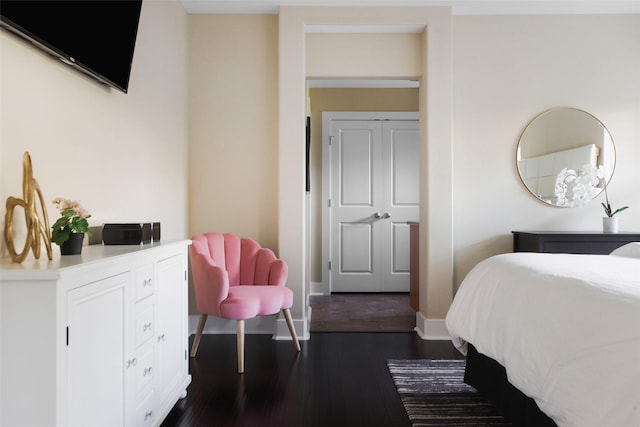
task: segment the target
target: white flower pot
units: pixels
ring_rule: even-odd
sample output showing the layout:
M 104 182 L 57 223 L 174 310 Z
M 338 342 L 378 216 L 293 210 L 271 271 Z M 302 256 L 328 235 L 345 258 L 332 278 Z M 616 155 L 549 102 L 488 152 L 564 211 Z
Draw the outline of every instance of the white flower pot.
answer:
M 616 217 L 603 217 L 603 232 L 606 233 L 617 233 L 618 231 L 618 218 Z

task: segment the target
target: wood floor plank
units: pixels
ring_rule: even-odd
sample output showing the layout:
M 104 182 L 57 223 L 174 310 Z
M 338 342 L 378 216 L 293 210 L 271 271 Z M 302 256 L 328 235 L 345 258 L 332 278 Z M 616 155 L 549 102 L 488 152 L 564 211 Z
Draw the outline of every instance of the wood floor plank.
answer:
M 451 341 L 425 341 L 413 333 L 312 332 L 310 341 L 301 341 L 302 352 L 296 353 L 291 342 L 273 340 L 271 335 L 246 335 L 245 375 L 236 373 L 235 335 L 203 335 L 197 357 L 190 360 L 191 383 L 186 399 L 180 400 L 163 423 L 163 427 L 211 426 L 224 427 L 326 427 L 351 426 L 410 427 L 409 421 L 386 365 L 387 359 L 451 359 L 464 357 L 452 346 Z

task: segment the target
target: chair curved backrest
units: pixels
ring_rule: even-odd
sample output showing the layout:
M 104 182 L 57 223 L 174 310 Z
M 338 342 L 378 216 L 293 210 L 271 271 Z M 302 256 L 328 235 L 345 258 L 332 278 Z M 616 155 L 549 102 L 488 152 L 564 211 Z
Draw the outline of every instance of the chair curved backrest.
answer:
M 218 233 L 210 232 L 199 235 L 192 236 L 192 244 L 189 249 L 190 253 L 193 279 L 198 312 L 221 317 L 220 303 L 227 298 L 229 286 L 248 285 L 258 285 L 285 286 L 288 274 L 288 268 L 286 263 L 276 257 L 272 250 L 262 247 L 254 240 L 250 238 L 242 238 L 230 233 Z
M 209 315 L 238 321 L 238 372 L 244 372 L 244 320 L 259 315 L 276 314 L 282 310 L 297 351 L 300 349 L 289 310 L 292 305 L 293 292 L 285 286 L 288 274 L 287 264 L 276 257 L 272 250 L 260 246 L 255 240 L 248 238 L 241 238 L 233 234 L 210 232 L 193 236 L 189 252 L 197 308 L 201 315 L 190 355 L 195 356 L 206 320 Z

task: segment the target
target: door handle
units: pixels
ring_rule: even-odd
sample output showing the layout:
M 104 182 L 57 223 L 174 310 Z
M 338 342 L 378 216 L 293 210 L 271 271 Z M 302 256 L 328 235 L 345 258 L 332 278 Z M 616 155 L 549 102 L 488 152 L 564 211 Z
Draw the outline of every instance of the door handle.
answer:
M 391 215 L 387 212 L 385 212 L 382 216 L 383 219 L 387 219 L 391 217 Z

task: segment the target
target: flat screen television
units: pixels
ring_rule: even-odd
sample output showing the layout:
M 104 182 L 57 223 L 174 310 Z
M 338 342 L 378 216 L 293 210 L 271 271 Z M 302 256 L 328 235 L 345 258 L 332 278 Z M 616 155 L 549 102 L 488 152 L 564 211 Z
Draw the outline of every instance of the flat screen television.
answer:
M 0 4 L 0 26 L 26 40 L 47 53 L 61 60 L 66 64 L 95 78 L 101 82 L 127 93 L 142 4 L 142 0 L 119 0 L 115 1 L 87 0 L 16 0 L 2 0 Z

